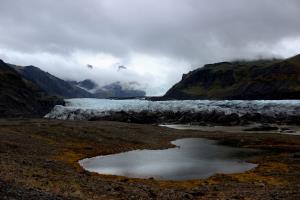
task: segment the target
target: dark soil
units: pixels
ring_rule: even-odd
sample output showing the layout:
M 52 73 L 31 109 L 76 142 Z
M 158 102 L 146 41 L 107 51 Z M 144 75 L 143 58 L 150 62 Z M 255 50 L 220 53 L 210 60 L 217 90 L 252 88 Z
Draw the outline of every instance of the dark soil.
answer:
M 232 133 L 189 131 L 175 130 L 157 126 L 114 122 L 63 121 L 38 119 L 23 119 L 21 120 L 0 120 L 0 199 L 173 199 L 300 199 L 300 136 L 285 135 L 265 133 Z M 136 149 L 159 149 L 172 147 L 170 141 L 185 137 L 201 137 L 218 140 L 223 144 L 244 147 L 264 149 L 261 154 L 250 158 L 250 162 L 257 163 L 258 167 L 245 173 L 233 174 L 217 174 L 207 179 L 186 181 L 160 181 L 153 179 L 134 179 L 117 176 L 100 175 L 83 170 L 78 164 L 78 160 L 88 157 L 111 154 Z

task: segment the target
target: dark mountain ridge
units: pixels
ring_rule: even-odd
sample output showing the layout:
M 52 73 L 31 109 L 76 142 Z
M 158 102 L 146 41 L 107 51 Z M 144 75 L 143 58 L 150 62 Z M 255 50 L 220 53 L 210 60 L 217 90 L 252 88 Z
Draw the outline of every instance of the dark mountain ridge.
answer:
M 222 100 L 226 99 L 230 100 L 234 99 L 239 100 L 257 100 L 262 99 L 266 100 L 289 99 L 300 99 L 300 55 L 284 60 L 279 60 L 275 59 L 271 60 L 244 61 L 228 62 L 222 62 L 213 64 L 209 64 L 183 75 L 182 80 L 173 86 L 163 97 L 158 99 L 162 100 L 167 99 L 211 99 Z
M 89 79 L 85 79 L 85 80 L 78 82 L 78 86 L 82 87 L 88 90 L 91 90 L 97 88 L 98 86 L 95 82 Z
M 64 104 L 63 100 L 57 97 L 49 96 L 40 88 L 29 80 L 25 79 L 21 76 L 12 68 L 7 64 L 0 60 L 0 117 L 41 117 L 48 113 L 55 105 L 60 104 Z
M 100 87 L 92 80 L 88 79 L 81 81 L 66 81 L 59 78 L 34 66 L 27 66 L 23 67 L 15 65 L 10 64 L 10 66 L 16 70 L 22 77 L 33 82 L 43 90 L 47 92 L 50 95 L 58 96 L 64 98 L 122 98 L 141 97 L 145 96 L 145 92 L 141 90 L 137 90 L 132 88 L 124 88 L 121 82 L 116 82 Z
M 80 88 L 73 85 L 68 82 L 58 78 L 49 73 L 42 70 L 36 67 L 32 66 L 27 66 L 23 67 L 12 65 L 10 66 L 12 66 L 25 78 L 31 81 L 37 85 L 42 89 L 48 93 L 49 95 L 53 95 L 58 96 L 65 98 L 91 98 L 94 96 L 85 90 Z

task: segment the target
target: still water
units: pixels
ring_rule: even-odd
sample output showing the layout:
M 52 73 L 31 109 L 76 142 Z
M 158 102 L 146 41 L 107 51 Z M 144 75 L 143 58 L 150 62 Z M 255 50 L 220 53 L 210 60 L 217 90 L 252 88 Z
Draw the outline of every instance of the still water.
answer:
M 116 154 L 104 156 L 99 156 L 79 161 L 80 165 L 88 171 L 95 172 L 102 174 L 118 175 L 135 178 L 148 178 L 152 177 L 156 179 L 165 180 L 185 180 L 205 178 L 217 173 L 234 173 L 247 171 L 257 166 L 254 164 L 245 162 L 241 159 L 258 151 L 257 150 L 231 147 L 219 145 L 214 141 L 205 139 L 193 138 L 175 140 L 172 143 L 178 147 L 162 150 L 137 150 Z

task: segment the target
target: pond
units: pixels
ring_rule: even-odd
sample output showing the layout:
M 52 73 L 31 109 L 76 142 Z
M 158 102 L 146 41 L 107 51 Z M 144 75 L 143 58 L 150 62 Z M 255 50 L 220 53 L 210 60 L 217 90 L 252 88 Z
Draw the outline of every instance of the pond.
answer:
M 78 162 L 83 168 L 91 172 L 96 172 L 101 174 L 118 175 L 134 178 L 153 178 L 161 180 L 186 180 L 206 178 L 217 173 L 235 173 L 247 171 L 257 166 L 256 164 L 248 163 L 242 160 L 259 151 L 257 150 L 231 147 L 227 146 L 219 145 L 215 141 L 197 138 L 190 138 L 186 139 L 181 139 L 171 142 L 178 147 L 162 150 L 137 150 L 121 153 L 84 159 Z

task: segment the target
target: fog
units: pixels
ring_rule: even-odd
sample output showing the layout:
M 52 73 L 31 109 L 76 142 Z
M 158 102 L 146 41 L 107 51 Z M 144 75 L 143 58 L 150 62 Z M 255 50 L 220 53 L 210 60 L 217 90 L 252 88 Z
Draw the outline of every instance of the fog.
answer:
M 34 65 L 61 78 L 71 80 L 81 80 L 90 78 L 102 85 L 116 81 L 137 81 L 141 84 L 141 88 L 146 90 L 148 95 L 160 95 L 181 78 L 182 74 L 201 66 L 206 63 L 238 59 L 251 59 L 276 57 L 285 58 L 300 53 L 300 1 L 296 0 L 204 0 L 166 0 L 162 1 L 146 0 L 76 0 L 1 0 L 0 5 L 0 58 L 7 62 L 22 65 Z M 126 69 L 118 70 L 119 65 L 125 65 Z M 93 66 L 92 70 L 88 68 L 88 64 Z

